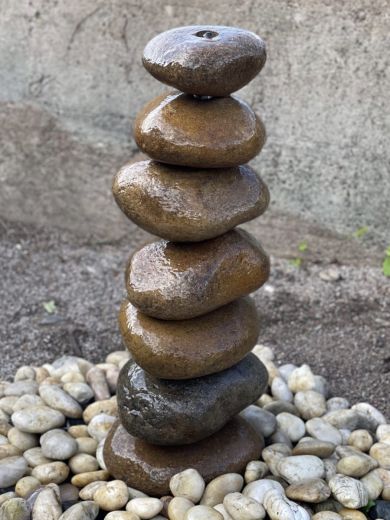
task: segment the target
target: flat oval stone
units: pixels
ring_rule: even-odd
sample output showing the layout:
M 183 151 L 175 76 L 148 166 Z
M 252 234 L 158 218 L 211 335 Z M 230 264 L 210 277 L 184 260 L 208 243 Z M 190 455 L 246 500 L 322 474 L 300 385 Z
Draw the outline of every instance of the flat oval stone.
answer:
M 170 494 L 169 481 L 176 474 L 190 468 L 196 469 L 207 482 L 222 474 L 229 473 L 241 473 L 249 461 L 259 459 L 263 445 L 263 441 L 243 419 L 236 417 L 225 425 L 221 430 L 204 440 L 184 446 L 173 446 L 165 447 L 149 444 L 130 435 L 118 421 L 112 429 L 105 442 L 104 453 L 105 462 L 109 471 L 114 478 L 124 480 L 128 485 L 153 496 L 161 496 Z
M 115 177 L 113 185 L 113 194 L 118 205 L 128 218 L 147 231 L 168 240 L 192 242 L 206 240 L 221 235 L 240 224 L 258 217 L 267 209 L 269 202 L 269 192 L 267 187 L 250 166 L 244 165 L 232 168 L 214 169 L 193 169 L 182 167 L 169 166 L 153 161 L 142 161 L 124 166 Z
M 200 168 L 212 168 L 231 167 L 247 163 L 259 153 L 265 142 L 266 135 L 264 125 L 247 103 L 235 97 L 215 98 L 201 100 L 185 94 L 175 92 L 159 96 L 147 104 L 136 117 L 134 128 L 134 135 L 138 147 L 151 158 L 163 163 Z
M 266 51 L 264 41 L 254 33 L 238 28 L 222 26 L 188 26 L 173 29 L 162 33 L 153 38 L 145 48 L 143 56 L 143 64 L 150 74 L 158 80 L 187 93 L 203 96 L 226 96 L 247 84 L 260 72 L 266 60 Z
M 153 242 L 136 251 L 131 258 L 126 273 L 127 290 L 129 301 L 142 312 L 153 317 L 168 320 L 179 320 L 193 318 L 211 311 L 258 289 L 268 278 L 270 266 L 268 257 L 258 242 L 248 233 L 240 229 L 235 229 L 217 238 L 199 243 L 174 243 L 163 240 Z
M 256 343 L 259 332 L 259 320 L 255 304 L 251 298 L 244 297 L 199 317 L 185 320 L 159 320 L 143 314 L 127 301 L 122 304 L 119 316 L 120 329 L 125 343 L 136 363 L 153 376 L 165 379 L 184 379 L 200 377 L 229 368 L 241 360 L 253 347 Z
M 214 433 L 221 428 L 235 415 L 258 398 L 264 391 L 267 385 L 267 373 L 264 366 L 255 355 L 249 354 L 237 364 L 226 370 L 207 376 L 181 381 L 166 380 L 154 378 L 131 360 L 122 369 L 119 377 L 117 394 L 120 420 L 127 431 L 133 435 L 153 444 L 166 445 L 180 445 L 196 442 Z

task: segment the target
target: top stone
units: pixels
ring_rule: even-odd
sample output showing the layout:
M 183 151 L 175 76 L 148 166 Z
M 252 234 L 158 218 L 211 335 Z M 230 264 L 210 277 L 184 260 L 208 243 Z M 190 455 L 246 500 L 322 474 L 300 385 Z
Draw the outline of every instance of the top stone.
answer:
M 241 29 L 223 26 L 188 26 L 170 30 L 158 35 L 149 42 L 145 48 L 143 58 L 143 64 L 150 74 L 160 81 L 174 87 L 183 92 L 200 96 L 212 96 L 216 97 L 227 96 L 248 84 L 260 72 L 266 60 L 265 42 L 254 33 Z

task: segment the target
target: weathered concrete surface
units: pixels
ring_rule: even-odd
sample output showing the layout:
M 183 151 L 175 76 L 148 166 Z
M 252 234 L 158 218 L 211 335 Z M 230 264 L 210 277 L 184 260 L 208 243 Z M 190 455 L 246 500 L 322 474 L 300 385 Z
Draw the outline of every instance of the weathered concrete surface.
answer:
M 325 241 L 308 242 L 314 250 L 299 270 L 286 260 L 273 258 L 270 281 L 254 295 L 262 320 L 260 341 L 275 348 L 279 360 L 300 364 L 309 363 L 315 371 L 329 378 L 333 395 L 345 395 L 354 402 L 364 400 L 376 405 L 390 418 L 390 286 L 378 268 L 368 266 L 366 257 L 357 255 L 359 249 L 354 242 L 328 236 Z M 128 255 L 148 237 L 142 232 L 131 236 L 129 240 L 113 244 L 86 245 L 66 232 L 55 232 L 40 231 L 31 226 L 0 223 L 0 270 L 2 277 L 0 288 L 0 343 L 1 354 L 0 378 L 9 377 L 24 363 L 41 364 L 64 354 L 84 355 L 95 362 L 102 360 L 109 351 L 121 348 L 117 319 L 120 303 L 124 295 L 124 270 Z M 336 281 L 323 281 L 323 274 L 330 266 L 338 272 L 340 279 Z M 51 316 L 44 311 L 43 303 L 51 300 L 56 302 L 56 311 Z M 358 261 L 353 265 L 336 265 L 335 260 L 341 261 L 352 257 Z M 327 250 L 334 259 L 331 265 Z
M 144 44 L 156 33 L 178 25 L 194 23 L 213 23 L 238 25 L 258 32 L 267 40 L 269 60 L 262 73 L 242 93 L 264 119 L 269 135 L 268 144 L 254 163 L 270 186 L 274 208 L 279 212 L 294 214 L 341 232 L 349 232 L 364 225 L 369 227 L 372 239 L 383 246 L 388 240 L 390 185 L 389 165 L 390 151 L 387 141 L 390 125 L 388 100 L 390 69 L 388 48 L 389 0 L 326 1 L 254 0 L 190 0 L 157 2 L 153 0 L 71 0 L 67 2 L 52 0 L 31 0 L 27 2 L 0 0 L 0 215 L 15 221 L 32 222 L 74 230 L 86 237 L 102 240 L 118 239 L 133 231 L 112 202 L 110 195 L 111 178 L 116 169 L 136 153 L 130 130 L 135 114 L 145 102 L 165 88 L 143 71 L 140 60 Z

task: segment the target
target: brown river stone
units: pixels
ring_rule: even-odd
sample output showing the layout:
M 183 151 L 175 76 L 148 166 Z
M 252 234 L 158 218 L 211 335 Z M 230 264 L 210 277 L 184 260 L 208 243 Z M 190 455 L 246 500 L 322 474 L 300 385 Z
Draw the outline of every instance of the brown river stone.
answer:
M 255 345 L 259 334 L 259 318 L 253 299 L 246 297 L 237 300 L 218 309 L 199 317 L 186 320 L 173 321 L 159 320 L 143 314 L 127 301 L 123 302 L 119 316 L 120 329 L 125 343 L 136 363 L 153 376 L 166 379 L 184 379 L 200 377 L 229 368 L 242 359 Z
M 192 318 L 207 313 L 257 289 L 268 279 L 270 265 L 268 257 L 258 242 L 248 233 L 241 229 L 235 229 L 208 241 L 193 243 L 174 243 L 160 240 L 147 245 L 135 252 L 129 262 L 126 273 L 127 292 L 130 302 L 145 314 L 159 319 L 176 320 Z
M 266 60 L 265 42 L 254 33 L 239 28 L 222 26 L 187 26 L 169 30 L 158 35 L 151 40 L 145 48 L 143 56 L 143 64 L 150 74 L 160 81 L 190 94 L 209 96 L 226 96 L 248 84 L 261 70 Z
M 225 169 L 193 169 L 166 165 L 152 161 L 142 161 L 124 166 L 115 177 L 113 185 L 113 193 L 117 203 L 126 216 L 147 231 L 170 241 L 200 241 L 213 238 L 224 233 L 240 224 L 255 218 L 265 212 L 269 202 L 269 192 L 267 187 L 252 168 L 247 165 Z
M 259 460 L 264 444 L 263 440 L 244 419 L 237 417 L 228 423 L 219 431 L 206 439 L 190 445 L 165 447 L 149 444 L 130 435 L 119 422 L 114 425 L 107 437 L 104 448 L 104 459 L 110 473 L 114 478 L 125 481 L 128 486 L 136 488 L 151 496 L 161 496 L 170 494 L 169 481 L 173 475 L 189 468 L 197 469 L 207 483 L 217 476 L 226 473 L 242 473 L 250 460 Z
M 175 92 L 159 96 L 147 104 L 137 116 L 134 127 L 135 139 L 139 148 L 153 159 L 170 164 L 199 168 L 213 168 L 237 166 L 248 162 L 259 153 L 265 142 L 265 129 L 261 121 L 247 103 L 235 97 L 215 98 L 202 100 L 186 94 Z

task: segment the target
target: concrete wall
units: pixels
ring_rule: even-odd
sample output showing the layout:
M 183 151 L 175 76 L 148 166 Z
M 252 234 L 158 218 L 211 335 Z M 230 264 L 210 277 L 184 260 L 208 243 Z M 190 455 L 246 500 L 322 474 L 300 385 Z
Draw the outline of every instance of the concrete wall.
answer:
M 0 215 L 9 219 L 67 228 L 98 239 L 109 240 L 129 233 L 129 226 L 119 213 L 110 195 L 111 178 L 117 168 L 136 153 L 130 130 L 135 114 L 145 102 L 165 88 L 143 70 L 140 61 L 144 45 L 156 33 L 180 25 L 208 23 L 243 26 L 260 34 L 268 44 L 268 62 L 261 75 L 240 93 L 254 106 L 265 122 L 268 132 L 268 143 L 254 163 L 269 185 L 276 210 L 307 218 L 338 231 L 349 232 L 363 225 L 369 226 L 371 234 L 380 244 L 390 240 L 389 225 L 390 177 L 389 42 L 390 2 L 386 0 L 273 0 L 167 0 L 31 0 L 27 1 L 0 0 Z

